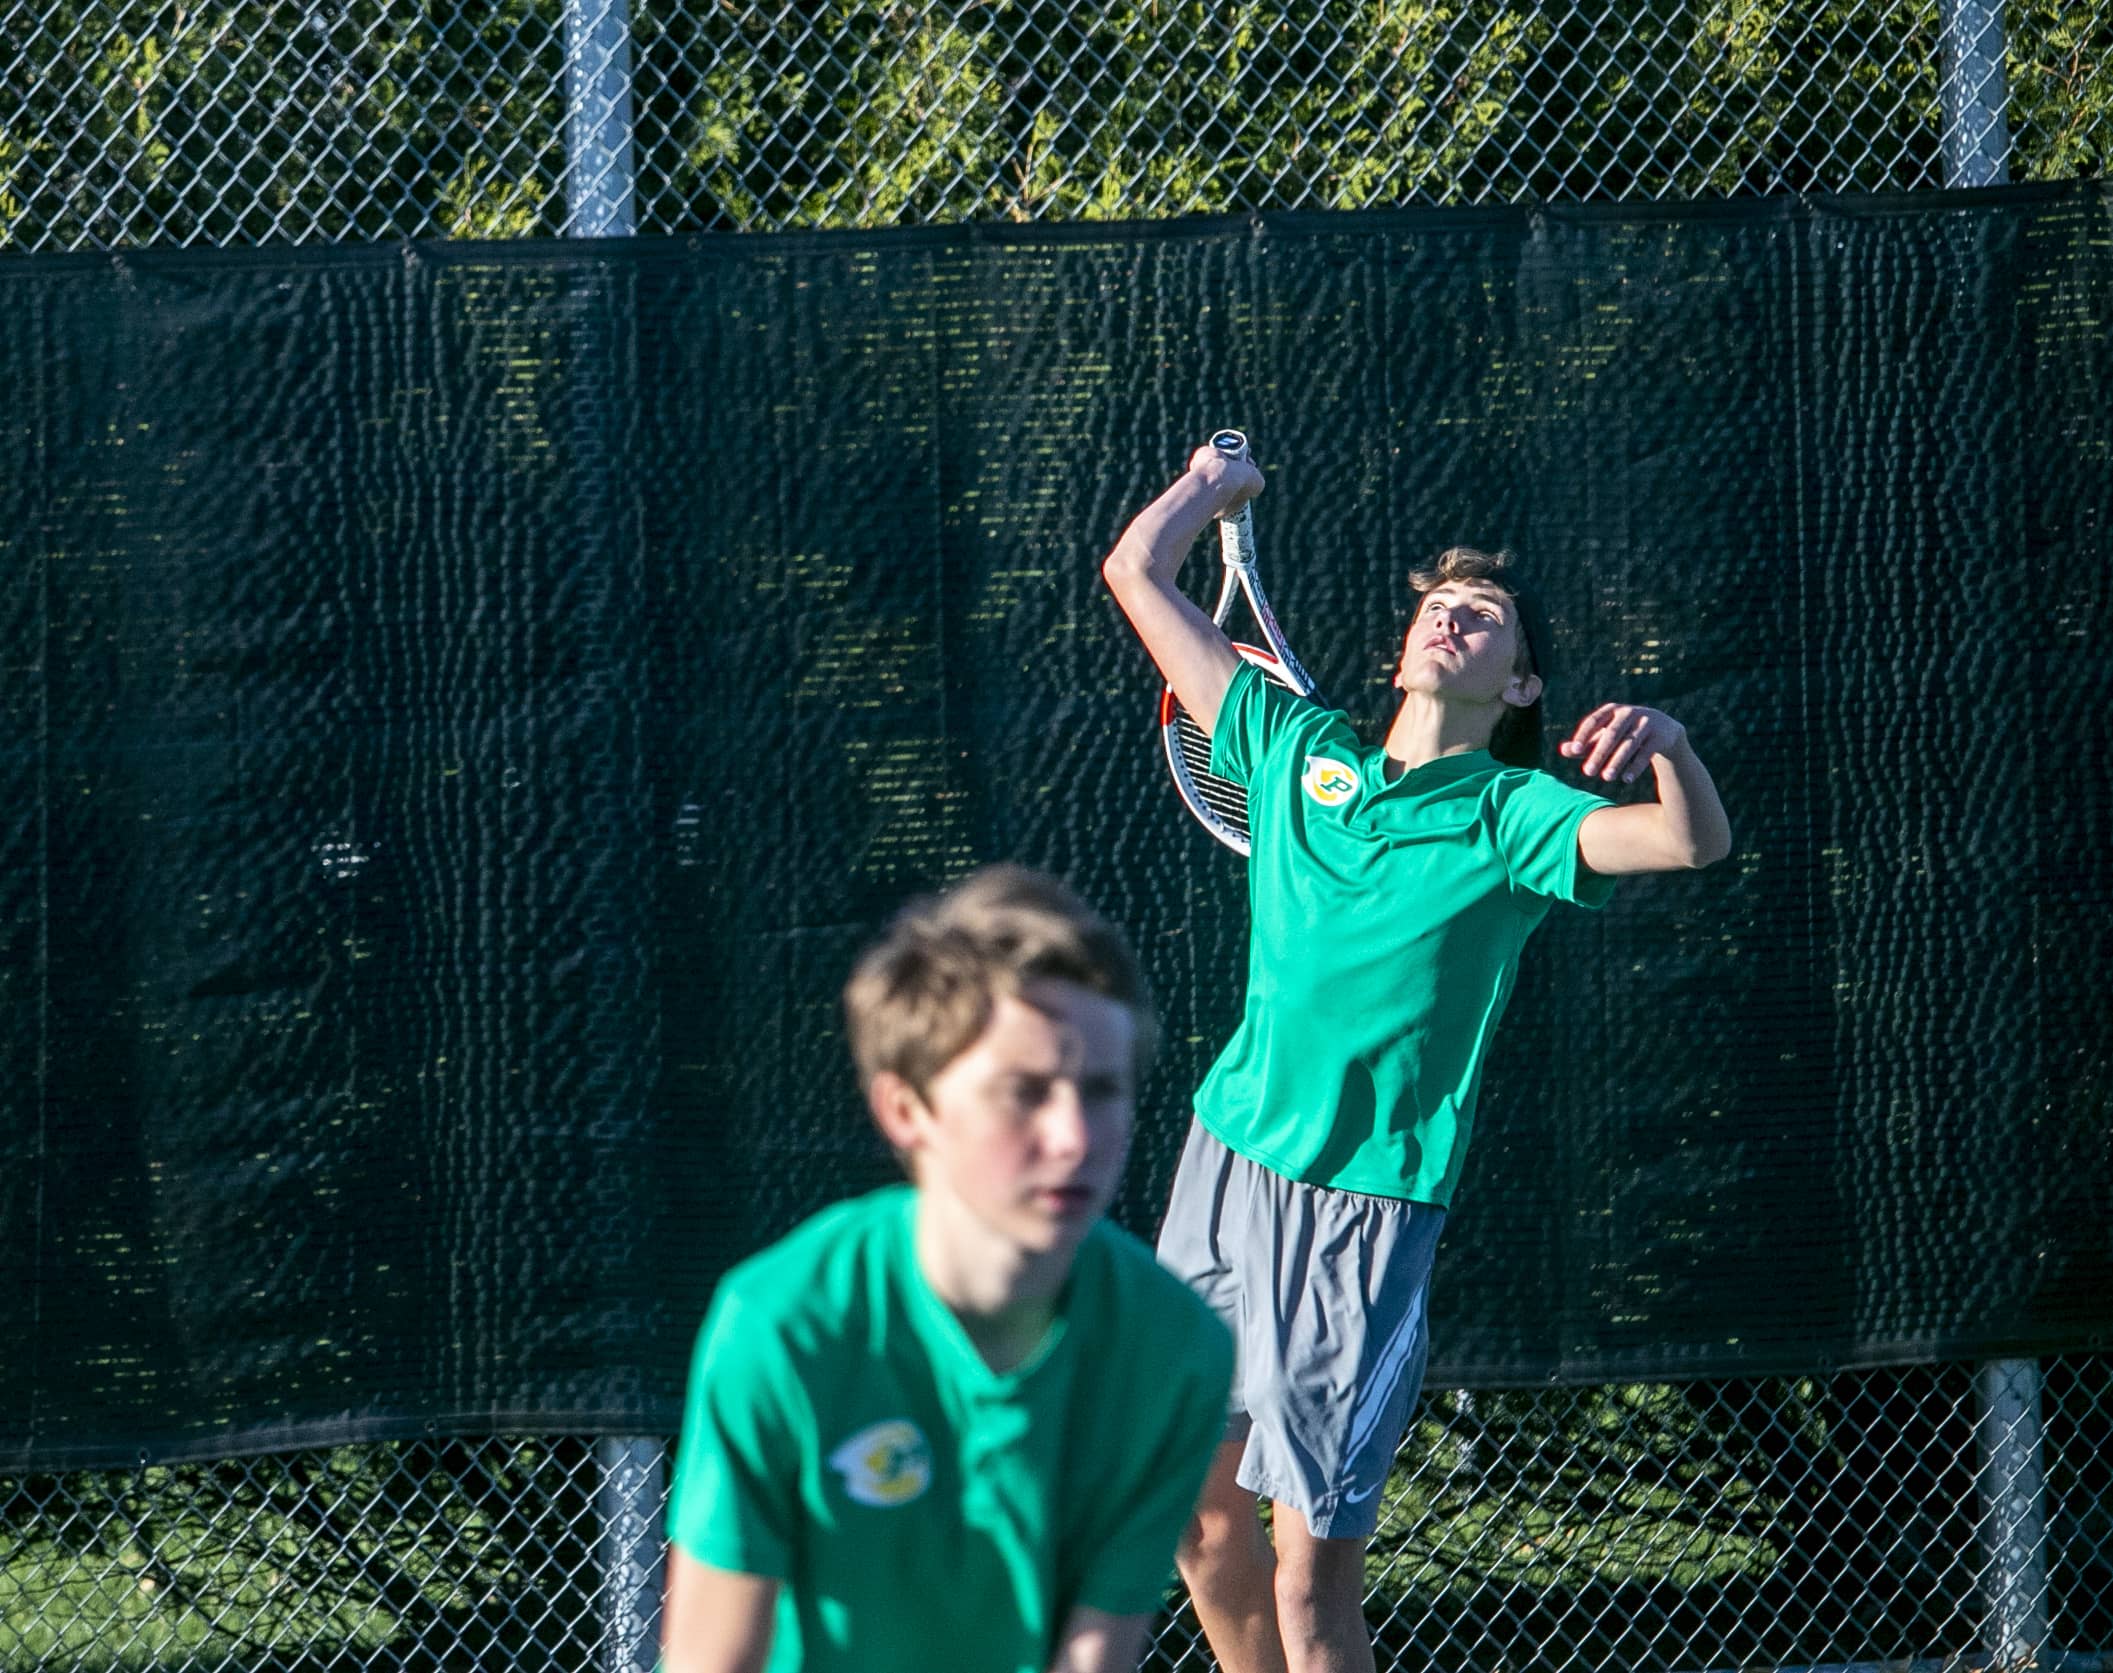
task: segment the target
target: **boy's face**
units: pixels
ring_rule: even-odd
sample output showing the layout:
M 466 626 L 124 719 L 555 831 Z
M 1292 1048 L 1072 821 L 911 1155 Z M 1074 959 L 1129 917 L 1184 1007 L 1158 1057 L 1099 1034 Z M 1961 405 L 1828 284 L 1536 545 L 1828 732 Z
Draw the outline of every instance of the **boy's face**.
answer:
M 1028 1254 L 1073 1250 L 1110 1203 L 1126 1158 L 1134 1114 L 1136 1018 L 1127 1005 L 1066 982 L 1045 979 L 999 1001 L 984 1032 L 933 1079 L 925 1099 L 902 1087 L 897 1111 L 881 1113 L 890 1140 L 911 1155 L 919 1191 L 938 1194 Z
M 1451 696 L 1484 702 L 1504 700 L 1527 705 L 1538 692 L 1539 680 L 1519 670 L 1520 633 L 1516 603 L 1499 588 L 1478 582 L 1445 582 L 1423 596 L 1406 635 L 1394 683 L 1404 691 Z

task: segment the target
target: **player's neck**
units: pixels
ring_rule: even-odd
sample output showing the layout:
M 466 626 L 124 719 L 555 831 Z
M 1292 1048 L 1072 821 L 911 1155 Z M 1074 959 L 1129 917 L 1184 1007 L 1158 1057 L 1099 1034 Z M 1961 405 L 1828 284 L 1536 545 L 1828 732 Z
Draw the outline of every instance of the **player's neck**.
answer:
M 1387 773 L 1390 779 L 1445 756 L 1488 749 L 1502 711 L 1502 702 L 1482 704 L 1443 698 L 1431 693 L 1413 691 L 1406 693 L 1386 736 Z
M 1047 1252 L 1027 1251 L 937 1192 L 920 1191 L 917 1204 L 915 1249 L 919 1267 L 935 1295 L 956 1315 L 977 1351 L 994 1370 L 1006 1372 L 1027 1359 L 1043 1340 L 1055 1319 L 1057 1298 L 1067 1280 L 1076 1251 L 1071 1246 Z

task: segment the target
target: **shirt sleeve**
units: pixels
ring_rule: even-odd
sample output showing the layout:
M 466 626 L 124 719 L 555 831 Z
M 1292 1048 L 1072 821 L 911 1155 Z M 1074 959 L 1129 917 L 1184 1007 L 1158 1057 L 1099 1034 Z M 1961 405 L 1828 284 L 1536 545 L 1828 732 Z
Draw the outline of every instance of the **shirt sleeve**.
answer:
M 1175 1361 L 1192 1371 L 1188 1377 L 1158 1379 L 1174 1391 L 1157 1425 L 1137 1425 L 1140 1444 L 1131 1478 L 1106 1496 L 1107 1518 L 1090 1554 L 1075 1602 L 1115 1615 L 1147 1613 L 1160 1608 L 1173 1577 L 1175 1548 L 1196 1506 L 1211 1462 L 1223 1440 L 1233 1366 L 1232 1336 L 1214 1316 L 1202 1315 L 1190 1350 Z
M 1329 713 L 1312 700 L 1298 696 L 1261 673 L 1254 665 L 1243 660 L 1226 691 L 1212 732 L 1210 770 L 1215 775 L 1245 786 L 1269 753 L 1289 735 L 1310 732 Z
M 1496 838 L 1514 887 L 1527 893 L 1589 908 L 1602 907 L 1613 894 L 1614 879 L 1591 872 L 1580 860 L 1577 829 L 1588 814 L 1610 805 L 1604 798 L 1567 784 L 1537 769 L 1510 779 L 1496 806 Z
M 701 1329 L 695 1347 L 668 1514 L 669 1540 L 693 1559 L 720 1570 L 782 1580 L 789 1579 L 799 1492 L 797 1388 L 777 1333 L 747 1310 L 737 1289 L 724 1284 Z

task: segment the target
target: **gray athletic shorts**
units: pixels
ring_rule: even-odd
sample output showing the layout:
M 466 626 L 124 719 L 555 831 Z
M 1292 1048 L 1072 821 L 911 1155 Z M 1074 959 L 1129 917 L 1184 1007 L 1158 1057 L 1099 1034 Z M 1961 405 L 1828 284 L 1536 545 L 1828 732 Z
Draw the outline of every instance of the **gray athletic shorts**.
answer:
M 1233 1330 L 1238 1356 L 1227 1439 L 1246 1439 L 1237 1481 L 1249 1491 L 1299 1510 L 1317 1538 L 1362 1538 L 1376 1530 L 1382 1489 L 1421 1387 L 1428 1351 L 1427 1305 L 1431 1267 L 1446 1211 L 1434 1205 L 1296 1183 L 1231 1151 L 1193 1121 L 1158 1242 L 1158 1259 L 1206 1300 Z

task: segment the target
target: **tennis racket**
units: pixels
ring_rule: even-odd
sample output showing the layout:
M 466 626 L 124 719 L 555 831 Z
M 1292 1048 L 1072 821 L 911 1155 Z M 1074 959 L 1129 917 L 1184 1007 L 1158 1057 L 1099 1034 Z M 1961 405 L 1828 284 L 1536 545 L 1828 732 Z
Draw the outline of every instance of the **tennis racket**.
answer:
M 1259 646 L 1232 639 L 1234 651 L 1273 681 L 1302 697 L 1317 697 L 1313 682 L 1290 650 L 1258 579 L 1250 505 L 1243 504 L 1236 512 L 1218 519 L 1223 573 L 1212 621 L 1225 630 L 1236 599 L 1243 598 L 1264 642 Z M 1246 789 L 1209 771 L 1211 738 L 1194 720 L 1167 686 L 1159 702 L 1159 720 L 1168 768 L 1184 804 L 1214 838 L 1243 856 L 1251 852 Z M 1248 458 L 1248 439 L 1238 430 L 1222 430 L 1211 437 L 1209 445 L 1232 458 Z

